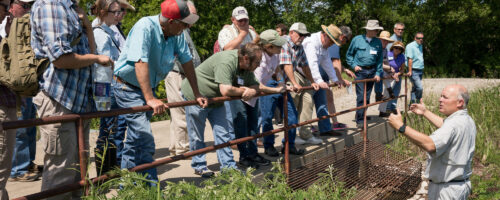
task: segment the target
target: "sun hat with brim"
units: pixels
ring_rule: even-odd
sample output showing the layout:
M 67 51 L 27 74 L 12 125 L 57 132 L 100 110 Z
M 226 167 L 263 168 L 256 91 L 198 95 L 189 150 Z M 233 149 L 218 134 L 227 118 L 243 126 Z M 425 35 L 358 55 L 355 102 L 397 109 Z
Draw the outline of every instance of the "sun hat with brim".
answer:
M 135 7 L 133 6 L 129 3 L 128 2 L 127 0 L 117 0 L 120 5 L 125 7 L 125 8 L 130 10 L 135 11 Z
M 378 20 L 368 20 L 366 26 L 362 28 L 369 30 L 383 30 L 383 27 L 379 26 L 379 24 Z
M 279 35 L 277 31 L 270 29 L 263 31 L 260 35 L 260 43 L 263 44 L 271 44 L 277 46 L 283 46 L 286 42 L 286 40 L 280 36 Z
M 199 16 L 190 12 L 186 1 L 182 0 L 165 0 L 161 5 L 161 13 L 163 17 L 165 17 L 169 19 L 173 19 L 178 20 L 191 25 L 195 23 L 199 18 Z
M 323 30 L 336 45 L 340 47 L 341 45 L 339 41 L 338 40 L 339 38 L 342 34 L 341 30 L 336 26 L 332 24 L 331 23 L 328 27 L 324 25 L 321 25 L 321 26 Z
M 378 38 L 381 39 L 385 40 L 391 43 L 395 41 L 390 38 L 390 33 L 387 31 L 383 31 L 380 33 Z
M 397 41 L 391 46 L 390 51 L 394 51 L 392 50 L 397 47 L 402 49 L 403 52 L 405 49 L 405 48 L 403 43 L 399 41 Z
M 300 34 L 309 36 L 310 34 L 307 30 L 306 25 L 300 22 L 297 22 L 293 24 L 292 25 L 289 30 L 290 31 L 294 31 Z

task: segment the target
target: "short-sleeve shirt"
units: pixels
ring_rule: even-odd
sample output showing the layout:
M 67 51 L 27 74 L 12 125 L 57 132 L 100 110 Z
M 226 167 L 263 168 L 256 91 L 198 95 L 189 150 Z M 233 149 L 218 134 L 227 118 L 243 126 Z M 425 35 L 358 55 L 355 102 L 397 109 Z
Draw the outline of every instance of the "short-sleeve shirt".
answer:
M 222 96 L 219 86 L 220 84 L 236 86 L 250 86 L 259 85 L 258 81 L 255 77 L 253 72 L 239 69 L 238 64 L 238 49 L 230 50 L 220 52 L 211 56 L 195 69 L 199 90 L 202 95 L 209 98 L 218 97 Z M 181 91 L 184 97 L 188 100 L 195 100 L 195 97 L 192 91 L 192 89 L 187 79 L 184 79 L 181 86 Z M 220 106 L 223 104 L 215 104 L 214 107 Z
M 308 62 L 302 45 L 296 45 L 292 42 L 291 38 L 287 35 L 288 36 L 281 36 L 287 41 L 282 47 L 281 52 L 279 56 L 280 61 L 279 65 L 292 65 L 294 69 L 294 71 L 296 70 L 303 74 L 302 67 L 307 66 L 308 66 Z
M 233 23 L 230 27 L 224 28 L 219 32 L 218 38 L 218 42 L 221 49 L 221 50 L 224 49 L 225 45 L 226 45 L 237 37 L 239 33 L 238 29 L 236 28 L 234 24 Z M 248 33 L 241 43 L 240 46 L 244 46 L 244 45 L 253 41 L 256 37 L 256 33 L 251 29 L 249 29 L 249 35 Z
M 390 66 L 396 71 L 394 72 L 398 72 L 400 71 L 400 67 L 405 63 L 405 55 L 402 53 L 401 53 L 396 57 L 394 57 L 394 53 L 391 51 L 390 50 L 387 54 L 387 58 Z
M 183 64 L 193 59 L 183 34 L 170 36 L 165 39 L 159 21 L 159 15 L 141 18 L 131 29 L 127 38 L 125 47 L 122 51 L 120 56 L 115 66 L 114 74 L 128 83 L 140 88 L 136 75 L 135 68 L 135 63 L 140 60 L 143 62 L 148 63 L 150 83 L 153 88 L 157 86 L 166 76 L 173 67 L 175 59 L 176 57 Z
M 450 182 L 452 180 L 465 180 L 469 178 L 472 173 L 472 169 L 471 165 L 475 148 L 476 128 L 474 121 L 468 114 L 466 109 L 457 111 L 445 119 L 443 125 L 433 133 L 430 137 L 434 143 L 436 148 L 436 152 L 428 154 L 428 158 L 425 176 L 434 183 Z
M 408 59 L 412 59 L 412 69 L 416 69 L 423 70 L 424 68 L 424 64 L 423 49 L 422 45 L 420 45 L 415 41 L 412 42 L 406 46 L 406 49 L 405 54 Z
M 33 5 L 31 11 L 31 45 L 37 58 L 48 58 L 51 62 L 40 80 L 40 89 L 44 91 L 54 100 L 74 113 L 86 112 L 89 102 L 93 108 L 92 93 L 92 69 L 90 66 L 77 69 L 62 69 L 54 67 L 52 63 L 64 54 L 75 53 L 81 55 L 90 54 L 89 42 L 86 35 L 81 25 L 80 20 L 76 11 L 77 5 L 76 1 L 66 0 L 37 0 Z M 80 35 L 79 42 L 72 47 L 71 43 L 76 40 Z
M 340 47 L 338 45 L 334 44 L 328 48 L 328 52 L 331 59 L 340 59 Z
M 96 48 L 97 54 L 102 55 L 106 55 L 108 56 L 114 61 L 118 60 L 120 53 L 119 45 L 115 39 L 114 36 L 114 32 L 110 27 L 105 24 L 101 24 L 94 27 L 93 28 L 94 35 L 96 43 Z

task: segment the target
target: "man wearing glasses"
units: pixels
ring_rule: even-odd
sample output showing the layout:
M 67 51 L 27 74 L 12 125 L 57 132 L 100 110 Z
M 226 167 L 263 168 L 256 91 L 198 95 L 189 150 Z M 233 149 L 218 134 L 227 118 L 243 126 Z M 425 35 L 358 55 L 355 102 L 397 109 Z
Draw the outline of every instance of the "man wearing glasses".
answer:
M 402 42 L 402 35 L 404 32 L 405 27 L 404 23 L 400 22 L 399 22 L 394 25 L 394 30 L 393 28 L 394 34 L 389 38 L 394 41 L 398 41 Z M 387 52 L 389 52 L 391 47 L 393 44 L 394 43 L 390 43 L 386 46 Z
M 422 81 L 424 65 L 423 48 L 422 44 L 423 44 L 424 35 L 423 32 L 417 32 L 415 35 L 415 40 L 407 45 L 406 48 L 405 54 L 407 58 L 408 74 L 406 75 L 410 76 L 410 80 L 412 84 L 411 97 L 411 103 L 421 103 L 420 101 L 422 97 L 423 91 L 423 85 Z

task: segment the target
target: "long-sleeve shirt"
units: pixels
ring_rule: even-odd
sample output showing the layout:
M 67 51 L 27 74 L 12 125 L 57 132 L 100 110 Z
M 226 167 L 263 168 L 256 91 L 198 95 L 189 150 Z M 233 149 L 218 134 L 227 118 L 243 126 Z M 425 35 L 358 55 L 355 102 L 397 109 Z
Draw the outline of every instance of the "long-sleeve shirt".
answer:
M 332 62 L 329 55 L 328 49 L 324 48 L 321 41 L 321 32 L 317 32 L 308 37 L 302 42 L 309 66 L 311 73 L 313 78 L 316 83 L 320 83 L 324 82 L 321 76 L 319 67 L 322 67 L 327 74 L 329 78 L 332 82 L 336 82 L 338 79 L 335 72 Z
M 372 38 L 371 41 L 367 41 L 366 35 L 359 35 L 354 37 L 352 41 L 346 54 L 346 59 L 347 63 L 353 70 L 357 66 L 371 66 L 375 65 L 376 69 L 376 76 L 382 77 L 383 70 L 382 66 L 383 60 L 383 50 L 381 41 L 377 38 Z

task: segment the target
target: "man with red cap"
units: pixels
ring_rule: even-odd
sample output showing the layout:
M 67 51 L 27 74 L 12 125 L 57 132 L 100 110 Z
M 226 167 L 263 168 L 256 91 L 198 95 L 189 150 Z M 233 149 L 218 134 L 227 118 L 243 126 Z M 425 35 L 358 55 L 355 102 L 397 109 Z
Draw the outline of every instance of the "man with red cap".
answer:
M 147 105 L 153 108 L 153 112 L 132 113 L 124 115 L 128 129 L 122 153 L 121 168 L 132 168 L 139 165 L 152 162 L 155 146 L 150 124 L 151 114 L 156 115 L 164 113 L 168 107 L 160 100 L 155 97 L 153 91 L 173 67 L 175 58 L 180 62 L 193 91 L 195 98 L 201 107 L 207 107 L 207 99 L 202 96 L 199 91 L 193 65 L 192 56 L 184 37 L 181 32 L 197 21 L 199 16 L 190 12 L 186 0 L 165 0 L 161 5 L 161 15 L 143 17 L 132 27 L 126 40 L 125 47 L 115 65 L 113 85 L 113 90 L 118 106 L 124 108 Z M 156 169 L 154 168 L 141 172 L 147 174 L 147 179 L 158 181 Z

